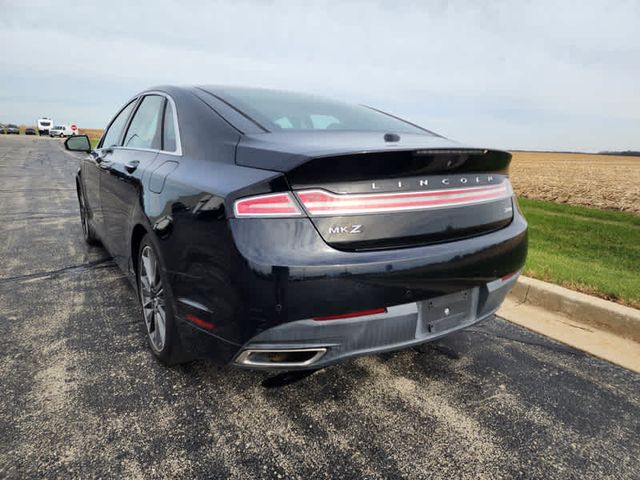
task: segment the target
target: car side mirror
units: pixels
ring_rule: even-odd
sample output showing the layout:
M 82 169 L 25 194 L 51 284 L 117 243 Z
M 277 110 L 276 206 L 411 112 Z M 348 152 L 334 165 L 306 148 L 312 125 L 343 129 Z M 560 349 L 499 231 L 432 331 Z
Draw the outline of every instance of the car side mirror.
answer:
M 77 135 L 68 137 L 64 143 L 66 149 L 70 151 L 82 152 L 91 153 L 91 144 L 89 139 L 87 135 Z

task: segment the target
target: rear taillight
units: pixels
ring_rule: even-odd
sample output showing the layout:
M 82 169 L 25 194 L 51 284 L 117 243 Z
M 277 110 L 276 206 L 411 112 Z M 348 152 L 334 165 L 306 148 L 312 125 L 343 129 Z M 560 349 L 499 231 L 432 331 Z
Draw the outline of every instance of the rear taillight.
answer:
M 295 201 L 289 193 L 278 193 L 272 194 L 262 195 L 244 198 L 236 201 L 234 205 L 234 212 L 236 217 L 281 217 L 300 216 L 301 212 Z
M 411 192 L 393 193 L 359 194 L 336 194 L 320 189 L 297 191 L 298 197 L 307 212 L 313 216 L 378 213 L 386 212 L 420 210 L 458 206 L 495 201 L 512 196 L 512 189 L 507 179 L 499 184 L 488 186 Z

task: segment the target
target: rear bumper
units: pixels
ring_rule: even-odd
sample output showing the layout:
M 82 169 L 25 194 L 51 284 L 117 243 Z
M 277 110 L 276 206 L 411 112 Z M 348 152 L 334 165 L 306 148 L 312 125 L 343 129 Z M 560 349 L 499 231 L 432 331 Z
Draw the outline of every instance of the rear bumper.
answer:
M 477 294 L 477 309 L 459 329 L 487 317 L 499 307 L 507 290 L 493 290 L 497 279 L 522 269 L 527 253 L 527 223 L 515 208 L 513 221 L 505 228 L 480 236 L 444 243 L 412 248 L 363 252 L 338 251 L 326 244 L 308 219 L 230 219 L 228 224 L 196 223 L 189 231 L 189 238 L 172 237 L 177 245 L 189 244 L 190 248 L 179 257 L 167 258 L 173 278 L 172 288 L 177 299 L 177 314 L 185 347 L 200 357 L 212 357 L 219 363 L 233 362 L 247 346 L 282 342 L 289 347 L 317 342 L 326 343 L 326 329 L 317 330 L 313 318 L 386 307 L 397 314 L 399 307 L 405 308 L 396 320 L 381 323 L 379 328 L 373 328 L 374 323 L 357 319 L 333 324 L 338 331 L 328 334 L 339 339 L 317 362 L 318 366 L 358 354 L 399 348 L 431 340 L 447 333 L 417 335 L 417 314 L 406 311 L 406 305 L 419 306 L 422 302 L 457 292 L 475 290 Z M 202 328 L 187 320 L 190 314 L 213 325 L 210 329 Z M 364 333 L 365 326 L 370 335 L 382 335 L 382 343 L 371 342 Z M 402 332 L 397 332 L 391 327 L 398 322 L 403 324 Z M 357 338 L 363 343 L 346 343 L 344 338 Z M 180 251 L 168 242 L 166 251 Z
M 519 277 L 515 275 L 505 280 L 499 279 L 480 287 L 430 300 L 389 307 L 385 313 L 347 319 L 324 321 L 309 319 L 290 322 L 261 332 L 244 345 L 234 360 L 235 364 L 242 367 L 275 370 L 287 370 L 319 368 L 353 357 L 402 349 L 437 339 L 477 323 L 491 316 L 498 308 Z M 275 361 L 264 361 L 268 357 L 265 353 L 276 354 Z M 288 358 L 281 353 L 296 352 L 297 358 Z

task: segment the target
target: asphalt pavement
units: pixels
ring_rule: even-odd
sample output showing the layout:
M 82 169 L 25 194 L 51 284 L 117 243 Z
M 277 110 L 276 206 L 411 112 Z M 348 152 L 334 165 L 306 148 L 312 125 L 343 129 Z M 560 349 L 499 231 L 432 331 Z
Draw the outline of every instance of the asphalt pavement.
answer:
M 151 355 L 133 290 L 103 248 L 86 246 L 82 239 L 74 182 L 79 159 L 63 151 L 59 139 L 0 136 L 0 478 L 510 478 L 640 478 L 640 376 L 496 318 L 420 349 L 361 358 L 322 370 L 288 385 L 283 377 L 198 362 L 170 369 L 160 365 Z

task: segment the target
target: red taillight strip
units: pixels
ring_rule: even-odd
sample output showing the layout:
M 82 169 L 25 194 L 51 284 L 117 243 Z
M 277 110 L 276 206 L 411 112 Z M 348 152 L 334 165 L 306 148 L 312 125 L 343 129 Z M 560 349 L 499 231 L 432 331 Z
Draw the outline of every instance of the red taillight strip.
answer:
M 234 212 L 236 217 L 276 217 L 301 216 L 300 210 L 289 193 L 277 193 L 275 194 L 269 194 L 250 197 L 238 200 L 234 204 Z
M 332 315 L 330 316 L 314 317 L 313 320 L 320 321 L 333 320 L 351 318 L 364 316 L 368 316 L 377 314 L 386 313 L 388 309 L 384 308 L 377 308 L 379 309 L 374 309 L 344 314 Z
M 509 182 L 505 180 L 499 184 L 483 187 L 473 187 L 458 189 L 448 189 L 432 191 L 385 194 L 335 194 L 322 190 L 305 190 L 297 192 L 298 197 L 310 215 L 364 214 L 369 213 L 438 208 L 449 206 L 458 206 L 497 200 L 510 197 L 512 192 Z

